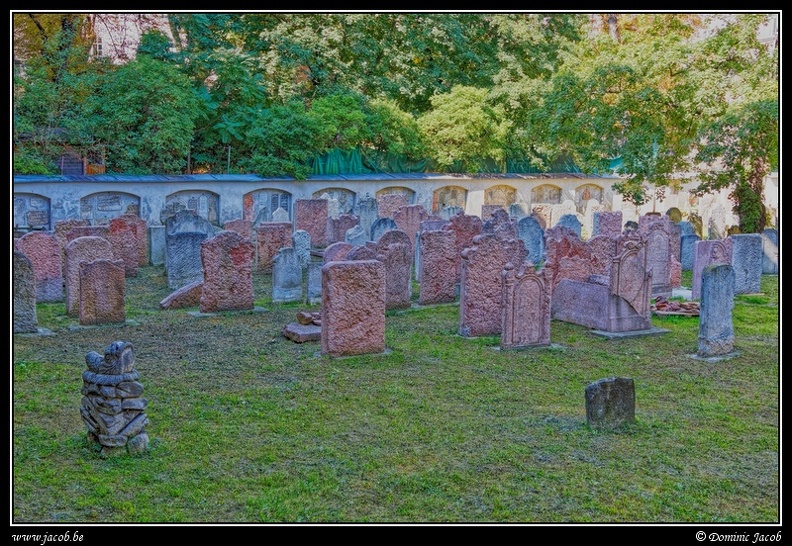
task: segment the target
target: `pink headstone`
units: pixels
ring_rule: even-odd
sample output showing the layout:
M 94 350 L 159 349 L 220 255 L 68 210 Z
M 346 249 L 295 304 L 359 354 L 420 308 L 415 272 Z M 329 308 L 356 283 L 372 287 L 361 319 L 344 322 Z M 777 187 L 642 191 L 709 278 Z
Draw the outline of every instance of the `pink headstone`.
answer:
M 274 257 L 281 248 L 288 247 L 292 247 L 292 227 L 290 223 L 265 222 L 258 225 L 256 229 L 257 261 L 257 266 L 256 270 L 259 272 L 271 272 L 273 264 Z
M 481 206 L 481 217 L 482 221 L 486 221 L 490 219 L 497 210 L 502 210 L 506 212 L 504 206 L 496 204 L 494 205 L 492 204 L 488 205 L 486 204 Z M 508 211 L 507 214 L 508 217 Z
M 483 223 L 479 217 L 472 215 L 467 215 L 460 213 L 450 218 L 449 224 L 442 229 L 453 231 L 455 235 L 455 246 L 456 282 L 459 283 L 461 279 L 461 273 L 462 261 L 461 254 L 464 249 L 472 246 L 472 242 L 474 237 L 482 233 Z
M 421 262 L 419 303 L 422 305 L 453 302 L 456 298 L 456 261 L 457 257 L 455 239 L 455 233 L 450 230 L 423 231 L 419 237 Z
M 600 236 L 594 237 L 585 242 L 580 239 L 574 231 L 564 226 L 557 226 L 545 231 L 546 249 L 546 263 L 555 287 L 563 279 L 587 281 L 590 275 L 608 275 L 612 260 L 616 254 L 618 245 L 617 241 L 606 236 Z
M 501 340 L 500 344 L 502 348 L 511 348 L 550 345 L 551 299 L 552 283 L 549 277 L 545 275 L 545 268 L 535 272 L 533 263 L 525 261 L 517 271 L 511 263 L 507 264 L 502 273 L 503 289 L 503 307 Z
M 79 325 L 94 325 L 124 323 L 126 319 L 125 310 L 125 269 L 123 260 L 98 259 L 90 262 L 79 262 Z
M 623 216 L 621 211 L 602 211 L 595 214 L 596 224 L 594 227 L 594 235 L 597 236 L 601 235 L 615 238 L 619 237 L 622 233 Z
M 345 261 L 347 254 L 356 246 L 344 241 L 339 241 L 331 244 L 323 251 L 323 263 L 327 263 L 333 261 Z
M 345 261 L 329 262 L 322 267 L 321 351 L 324 354 L 335 356 L 381 353 L 385 352 L 385 265 L 378 261 Z
M 698 300 L 701 296 L 701 285 L 702 273 L 705 268 L 710 265 L 722 264 L 731 265 L 732 261 L 733 246 L 733 242 L 731 238 L 695 241 L 694 250 L 691 297 Z
M 36 302 L 60 302 L 64 300 L 63 281 L 63 260 L 59 241 L 52 233 L 34 231 L 25 234 L 16 241 L 16 248 L 26 256 L 32 262 L 35 279 Z
M 404 206 L 408 206 L 409 204 L 407 197 L 401 194 L 387 194 L 377 197 L 378 213 L 378 218 L 393 218 L 398 209 Z
M 223 225 L 223 229 L 237 232 L 244 237 L 253 241 L 254 231 L 253 221 L 243 219 L 236 219 L 227 222 Z
M 349 214 L 342 214 L 336 218 L 328 218 L 328 243 L 332 243 L 340 241 L 345 241 L 346 231 L 359 224 L 359 219 L 357 216 Z
M 501 274 L 507 263 L 521 263 L 527 258 L 527 252 L 521 240 L 500 240 L 493 234 L 482 234 L 473 238 L 473 245 L 462 252 L 462 274 L 460 294 L 460 313 L 459 334 L 464 336 L 500 335 L 502 326 L 502 281 Z
M 328 199 L 299 199 L 295 201 L 295 230 L 304 230 L 309 233 L 312 245 L 317 248 L 323 248 L 329 244 L 328 229 Z
M 671 280 L 671 259 L 672 255 L 671 232 L 671 220 L 666 216 L 642 215 L 639 219 L 639 232 L 645 234 L 647 239 L 647 259 L 648 267 L 652 272 L 652 295 L 668 297 L 672 293 Z
M 401 230 L 392 230 L 385 233 L 377 243 L 377 257 L 385 266 L 386 309 L 405 308 L 411 306 L 411 270 L 413 259 L 412 245 L 409 236 Z
M 394 214 L 393 218 L 399 230 L 405 232 L 410 238 L 412 249 L 416 248 L 416 242 L 417 234 L 420 230 L 421 223 L 429 218 L 429 215 L 422 205 L 407 205 L 399 208 Z
M 68 315 L 76 317 L 79 313 L 80 283 L 80 263 L 85 262 L 91 262 L 97 260 L 114 260 L 113 250 L 109 241 L 105 238 L 94 236 L 78 237 L 66 244 L 65 251 L 66 256 L 65 265 L 65 283 L 66 311 Z
M 137 277 L 138 265 L 146 265 L 141 263 L 142 259 L 147 253 L 147 242 L 145 221 L 133 215 L 123 215 L 123 216 L 111 219 L 109 223 L 109 232 L 107 237 L 113 248 L 114 256 L 124 262 L 126 277 Z
M 200 305 L 201 312 L 210 312 L 248 310 L 254 307 L 252 272 L 254 249 L 252 242 L 235 231 L 222 231 L 213 237 L 204 241 L 201 245 L 201 257 L 204 274 L 204 282 Z
M 101 237 L 107 239 L 109 235 L 109 225 L 98 225 L 96 226 L 77 226 L 68 231 L 66 235 L 67 242 L 71 241 L 79 237 L 92 236 Z
M 171 309 L 178 309 L 188 307 L 195 307 L 199 306 L 203 290 L 204 281 L 196 281 L 177 289 L 160 302 L 160 308 L 164 310 Z

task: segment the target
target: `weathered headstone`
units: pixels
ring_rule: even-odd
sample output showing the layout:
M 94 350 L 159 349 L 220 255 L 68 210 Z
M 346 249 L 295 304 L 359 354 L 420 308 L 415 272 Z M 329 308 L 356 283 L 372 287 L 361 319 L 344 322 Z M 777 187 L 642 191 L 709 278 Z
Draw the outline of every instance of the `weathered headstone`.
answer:
M 761 235 L 763 244 L 762 274 L 777 275 L 779 270 L 778 257 L 779 234 L 776 229 L 769 228 L 762 231 Z
M 756 233 L 749 234 L 738 234 L 730 236 L 732 240 L 732 259 L 731 264 L 734 270 L 735 279 L 734 294 L 748 294 L 761 292 L 761 285 L 763 250 L 762 234 Z
M 150 423 L 145 411 L 149 401 L 142 397 L 144 386 L 139 382 L 140 375 L 135 366 L 132 343 L 117 340 L 106 348 L 103 356 L 94 351 L 87 353 L 85 359 L 87 368 L 82 375 L 83 382 L 80 412 L 83 421 L 87 427 L 89 441 L 100 446 L 102 455 L 113 455 L 121 453 L 141 453 L 149 447 L 149 438 L 144 428 Z
M 311 260 L 311 256 L 310 252 L 311 248 L 310 234 L 306 231 L 302 230 L 297 230 L 292 235 L 292 246 L 295 250 L 299 263 L 304 269 Z
M 358 245 L 352 247 L 346 254 L 344 260 L 348 261 L 363 260 L 370 260 L 377 259 L 377 252 L 376 248 L 372 248 L 366 245 Z
M 672 293 L 671 278 L 671 239 L 670 226 L 671 222 L 667 216 L 654 216 L 644 215 L 639 218 L 639 231 L 646 235 L 647 243 L 647 266 L 652 272 L 652 297 L 670 297 Z
M 701 295 L 701 280 L 703 269 L 711 265 L 720 264 L 731 265 L 732 261 L 733 243 L 731 237 L 726 239 L 708 240 L 696 241 L 694 249 L 694 259 L 692 275 L 692 280 L 691 297 L 694 299 L 699 299 Z
M 346 242 L 336 242 L 328 246 L 323 253 L 323 262 L 327 263 L 331 261 L 345 261 L 347 255 L 355 246 Z
M 528 206 L 524 203 L 513 203 L 509 205 L 509 215 L 511 219 L 516 221 L 528 215 Z
M 63 260 L 61 248 L 57 238 L 52 233 L 35 231 L 27 233 L 17 240 L 15 245 L 18 251 L 22 252 L 32 263 L 35 279 L 35 295 L 37 303 L 45 303 L 60 302 L 64 300 L 63 281 Z
M 90 262 L 81 262 L 79 272 L 79 324 L 85 326 L 89 325 L 122 324 L 126 321 L 125 306 L 125 263 L 121 260 L 98 259 Z
M 320 304 L 322 299 L 322 266 L 325 265 L 321 262 L 310 262 L 307 266 L 307 303 L 310 305 Z
M 299 199 L 295 201 L 295 219 L 294 230 L 306 230 L 311 238 L 312 245 L 317 248 L 325 248 L 328 244 L 328 199 Z
M 203 269 L 201 259 L 201 243 L 209 237 L 206 233 L 198 232 L 177 232 L 167 237 L 166 263 L 166 269 L 168 280 L 168 287 L 173 290 L 194 282 L 203 280 Z
M 631 424 L 635 422 L 635 390 L 633 378 L 612 377 L 599 380 L 588 385 L 585 390 L 585 403 L 587 422 L 592 428 L 603 430 L 610 430 L 618 428 L 626 424 Z
M 66 244 L 65 281 L 66 311 L 69 316 L 79 316 L 80 282 L 80 263 L 89 262 L 99 259 L 114 260 L 111 244 L 104 238 L 93 236 L 76 238 Z
M 386 217 L 381 217 L 376 220 L 372 225 L 371 230 L 371 235 L 370 240 L 376 242 L 379 240 L 379 239 L 385 232 L 398 229 L 397 225 L 393 219 Z
M 686 271 L 691 271 L 693 267 L 695 253 L 695 248 L 696 242 L 700 240 L 698 236 L 694 233 L 681 235 L 680 245 L 680 249 L 682 269 Z
M 500 344 L 501 348 L 514 348 L 550 345 L 551 300 L 552 282 L 545 274 L 545 269 L 536 271 L 532 262 L 524 261 L 517 270 L 512 263 L 507 263 L 502 273 L 503 292 L 502 299 L 502 328 Z
M 357 199 L 353 208 L 353 214 L 359 218 L 358 224 L 362 229 L 367 241 L 369 239 L 371 232 L 371 226 L 378 217 L 378 209 L 377 200 L 367 194 L 365 197 Z
M 249 310 L 254 308 L 254 297 L 252 276 L 254 256 L 254 247 L 252 242 L 235 231 L 226 230 L 203 242 L 201 246 L 201 256 L 204 282 L 200 303 L 200 312 L 207 313 L 229 311 Z
M 249 220 L 241 219 L 234 219 L 236 220 L 231 220 L 223 224 L 223 230 L 234 231 L 253 242 L 255 232 L 253 222 Z
M 344 238 L 345 242 L 347 242 L 353 245 L 364 245 L 367 240 L 368 240 L 368 236 L 361 225 L 358 224 L 347 230 Z
M 695 229 L 691 222 L 682 220 L 684 221 L 677 222 L 677 226 L 679 226 L 680 230 L 680 237 L 683 237 L 687 235 L 695 235 Z
M 421 261 L 419 281 L 420 285 L 419 304 L 424 305 L 454 302 L 456 298 L 456 285 L 458 281 L 456 273 L 456 254 L 455 231 L 443 230 L 422 231 L 419 235 L 419 241 Z
M 387 194 L 377 197 L 378 211 L 379 218 L 389 218 L 393 219 L 397 210 L 403 206 L 407 206 L 410 204 L 406 196 L 401 194 Z
M 257 247 L 256 258 L 257 264 L 255 269 L 259 272 L 272 272 L 274 255 L 282 248 L 291 247 L 293 243 L 292 238 L 292 226 L 288 223 L 263 222 L 256 229 L 256 243 Z
M 120 216 L 109 221 L 107 238 L 113 249 L 114 256 L 123 262 L 126 277 L 136 277 L 141 260 L 141 252 L 148 253 L 146 249 L 141 250 L 141 245 L 147 245 L 147 233 L 145 229 L 145 221 L 143 226 L 138 222 L 133 221 L 130 215 Z
M 521 241 L 515 239 L 504 241 L 500 240 L 493 234 L 482 234 L 474 237 L 472 246 L 462 251 L 462 269 L 460 295 L 460 312 L 459 335 L 471 337 L 500 334 L 502 325 L 502 281 L 501 274 L 507 263 L 522 263 L 528 255 Z
M 547 267 L 550 271 L 554 286 L 558 286 L 562 279 L 567 279 L 585 282 L 592 275 L 609 275 L 612 262 L 618 251 L 617 239 L 602 235 L 593 237 L 587 241 L 581 241 L 575 232 L 563 226 L 556 226 L 545 231 L 545 255 Z
M 580 239 L 582 226 L 580 221 L 576 214 L 563 214 L 559 219 L 556 225 L 566 227 L 573 231 Z
M 289 213 L 284 208 L 278 207 L 272 214 L 272 222 L 277 223 L 286 223 L 290 222 Z
M 196 307 L 200 305 L 201 297 L 203 293 L 203 281 L 195 281 L 176 290 L 170 294 L 160 302 L 160 309 L 166 310 L 169 309 L 178 309 L 188 307 Z
M 13 333 L 34 333 L 38 331 L 37 321 L 35 281 L 33 265 L 23 252 L 13 251 L 13 299 L 12 303 L 13 311 Z
M 702 272 L 699 329 L 697 356 L 706 358 L 730 353 L 734 347 L 734 335 L 732 313 L 734 302 L 734 296 L 735 276 L 733 266 L 726 264 L 715 264 L 705 267 Z
M 508 215 L 508 213 L 502 205 L 498 204 L 485 204 L 481 206 L 481 218 L 483 222 L 486 222 L 492 218 L 496 211 L 503 210 Z
M 383 262 L 385 266 L 386 309 L 404 308 L 411 306 L 411 269 L 413 260 L 412 243 L 408 234 L 400 230 L 392 230 L 382 235 L 377 244 L 377 259 Z
M 66 238 L 68 242 L 80 237 L 94 236 L 104 238 L 109 240 L 109 225 L 88 225 L 86 226 L 76 226 L 66 233 Z
M 165 226 L 160 225 L 158 226 L 150 226 L 148 229 L 148 244 L 151 264 L 157 266 L 166 264 L 166 230 Z
M 482 233 L 483 223 L 478 216 L 461 214 L 458 214 L 449 219 L 449 224 L 443 229 L 453 231 L 455 235 L 455 257 L 457 284 L 461 281 L 462 258 L 461 255 L 463 250 L 473 245 L 473 241 L 474 237 Z
M 322 267 L 321 353 L 332 356 L 341 356 L 384 353 L 385 349 L 385 265 L 379 261 L 352 261 L 330 262 Z
M 358 219 L 356 216 L 348 214 L 342 214 L 328 219 L 328 243 L 331 243 L 345 240 L 345 236 L 348 230 L 358 225 Z
M 422 205 L 409 205 L 400 208 L 395 212 L 393 217 L 398 229 L 404 232 L 410 237 L 411 245 L 411 251 L 416 247 L 417 234 L 420 230 L 421 223 L 428 219 L 429 215 Z
M 544 240 L 544 231 L 536 219 L 531 216 L 526 216 L 517 220 L 517 225 L 518 237 L 523 243 L 528 253 L 528 257 L 533 263 L 538 264 L 544 260 L 545 245 Z
M 459 206 L 443 206 L 437 214 L 441 218 L 445 220 L 449 220 L 453 217 L 464 213 L 464 209 Z
M 289 247 L 280 249 L 274 258 L 273 273 L 273 302 L 279 303 L 301 301 L 303 297 L 303 282 L 302 269 L 297 254 L 293 248 Z

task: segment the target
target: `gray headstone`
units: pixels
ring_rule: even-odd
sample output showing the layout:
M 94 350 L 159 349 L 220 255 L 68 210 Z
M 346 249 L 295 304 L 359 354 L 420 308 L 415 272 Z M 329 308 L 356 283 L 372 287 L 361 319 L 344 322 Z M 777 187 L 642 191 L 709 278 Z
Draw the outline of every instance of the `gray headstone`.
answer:
M 527 209 L 527 205 L 524 203 L 513 203 L 509 205 L 509 210 L 508 210 L 510 218 L 514 220 L 518 220 L 528 215 Z
M 690 235 L 695 235 L 695 229 L 693 225 L 688 221 L 681 221 L 677 223 L 681 231 L 681 236 Z
M 613 377 L 599 380 L 588 385 L 585 390 L 586 415 L 588 424 L 593 428 L 600 429 L 614 429 L 626 424 L 635 423 L 635 394 L 634 381 L 630 378 Z
M 517 221 L 518 236 L 523 243 L 528 253 L 528 258 L 532 263 L 537 264 L 541 262 L 544 258 L 545 247 L 544 236 L 544 231 L 538 221 L 533 216 L 526 216 Z
M 345 241 L 353 245 L 364 245 L 368 239 L 367 234 L 364 229 L 360 224 L 358 224 L 347 230 L 346 229 L 345 237 Z
M 274 258 L 273 265 L 273 302 L 281 303 L 283 302 L 302 301 L 302 269 L 298 257 L 294 248 L 287 247 L 280 249 Z
M 581 223 L 576 214 L 563 214 L 559 219 L 556 225 L 560 226 L 564 226 L 570 229 L 576 233 L 579 238 L 581 235 L 582 227 Z
M 203 280 L 203 269 L 201 255 L 201 243 L 209 237 L 206 233 L 198 232 L 179 232 L 167 237 L 166 268 L 168 279 L 168 286 L 172 291 L 194 282 Z
M 771 228 L 763 230 L 762 234 L 763 248 L 762 273 L 775 275 L 778 274 L 779 267 L 778 262 L 778 253 L 779 235 L 777 230 Z
M 35 281 L 32 263 L 22 252 L 13 251 L 13 333 L 34 333 L 38 332 L 37 321 L 35 291 Z
M 310 234 L 304 230 L 296 230 L 292 235 L 292 245 L 297 255 L 300 266 L 304 268 L 310 262 L 311 258 L 310 252 L 311 248 L 311 243 Z
M 681 257 L 680 261 L 682 265 L 682 270 L 689 271 L 693 269 L 695 250 L 695 243 L 701 239 L 694 233 L 691 234 L 683 234 L 681 238 Z
M 728 354 L 733 350 L 734 340 L 734 334 L 732 316 L 732 310 L 734 301 L 735 274 L 732 265 L 716 264 L 705 267 L 702 271 L 698 344 L 697 356 L 708 357 Z
M 157 266 L 165 264 L 166 260 L 165 256 L 166 252 L 166 230 L 165 226 L 151 226 L 148 228 L 149 240 L 149 248 L 151 264 Z
M 371 240 L 377 242 L 385 232 L 398 229 L 396 222 L 390 218 L 387 217 L 383 218 L 379 218 L 372 224 L 371 231 Z
M 288 211 L 280 207 L 272 213 L 272 222 L 279 222 L 281 223 L 290 221 Z
M 378 217 L 378 207 L 377 200 L 368 195 L 366 197 L 356 200 L 353 209 L 353 214 L 357 216 L 359 220 L 359 224 L 362 228 L 367 238 L 367 241 L 371 233 L 371 227 Z
M 734 269 L 735 277 L 735 294 L 761 293 L 761 283 L 763 252 L 762 236 L 758 232 L 749 234 L 738 234 L 730 236 L 732 240 L 732 260 L 731 264 Z
M 321 304 L 322 295 L 322 275 L 321 271 L 323 264 L 322 262 L 310 262 L 307 267 L 307 301 L 309 305 Z
M 444 207 L 439 211 L 438 216 L 446 220 L 449 220 L 455 216 L 459 214 L 464 214 L 464 210 L 458 206 L 447 206 L 449 207 Z

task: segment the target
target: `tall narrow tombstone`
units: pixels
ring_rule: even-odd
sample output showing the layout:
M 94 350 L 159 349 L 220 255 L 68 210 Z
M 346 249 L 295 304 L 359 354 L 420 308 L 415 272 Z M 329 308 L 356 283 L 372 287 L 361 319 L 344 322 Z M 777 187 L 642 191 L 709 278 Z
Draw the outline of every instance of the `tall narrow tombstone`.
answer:
M 159 226 L 150 226 L 148 229 L 148 244 L 151 264 L 157 266 L 164 265 L 166 262 L 166 227 L 161 225 Z
M 395 212 L 393 217 L 398 229 L 404 232 L 410 237 L 411 245 L 411 253 L 416 246 L 417 234 L 420 230 L 421 223 L 425 221 L 429 218 L 429 214 L 422 205 L 409 205 L 400 208 Z
M 129 236 L 133 241 L 129 246 L 134 249 L 130 252 L 137 255 L 137 266 L 142 267 L 148 265 L 150 261 L 148 245 L 148 226 L 145 220 L 134 214 L 126 214 L 110 220 L 109 224 L 111 245 L 114 243 L 113 239 L 117 236 Z M 125 268 L 129 268 L 125 259 Z M 128 271 L 126 276 L 133 276 Z M 116 255 L 120 258 L 123 259 L 120 255 Z M 127 245 L 123 245 L 125 249 Z
M 507 263 L 502 273 L 503 294 L 502 299 L 502 328 L 500 346 L 504 348 L 518 348 L 550 345 L 551 300 L 552 284 L 549 278 L 546 278 L 544 269 L 536 271 L 532 262 L 524 261 L 517 270 L 512 263 Z
M 167 237 L 166 264 L 166 269 L 168 280 L 168 286 L 172 291 L 191 283 L 203 280 L 203 270 L 201 258 L 201 243 L 208 238 L 208 234 L 201 232 L 178 232 Z
M 254 247 L 252 242 L 235 231 L 227 230 L 220 232 L 212 238 L 203 241 L 201 247 L 201 255 L 204 283 L 199 304 L 201 313 L 248 310 L 254 308 L 253 274 Z
M 730 353 L 734 347 L 734 335 L 732 313 L 734 302 L 734 294 L 735 276 L 733 266 L 726 264 L 715 264 L 706 267 L 702 271 L 699 330 L 697 355 L 705 358 L 724 355 Z
M 372 224 L 371 231 L 371 236 L 370 240 L 376 243 L 379 239 L 385 232 L 398 229 L 397 225 L 393 219 L 386 217 L 379 218 Z
M 65 281 L 66 311 L 69 316 L 79 316 L 80 280 L 80 263 L 93 261 L 99 259 L 114 260 L 111 244 L 104 238 L 93 236 L 80 237 L 69 242 L 65 247 L 66 255 L 65 268 L 66 272 Z
M 538 264 L 544 260 L 545 247 L 544 236 L 544 231 L 537 220 L 531 216 L 525 216 L 517 221 L 518 236 L 525 246 L 529 258 L 533 263 Z
M 98 259 L 90 262 L 81 262 L 79 271 L 80 279 L 79 316 L 79 324 L 84 326 L 89 325 L 122 324 L 126 321 L 125 306 L 125 264 L 123 260 Z
M 608 430 L 615 429 L 627 424 L 635 423 L 635 390 L 633 378 L 612 377 L 599 380 L 588 385 L 585 390 L 585 402 L 587 422 L 593 429 Z
M 296 230 L 292 235 L 292 246 L 295 250 L 299 262 L 302 268 L 304 269 L 311 260 L 311 256 L 310 252 L 311 248 L 310 234 L 304 230 Z
M 708 240 L 703 240 L 695 242 L 691 295 L 692 299 L 699 299 L 701 295 L 701 283 L 703 270 L 710 265 L 721 264 L 731 265 L 732 259 L 733 243 L 731 237 L 726 239 Z
M 35 281 L 33 266 L 30 260 L 21 252 L 13 250 L 13 296 L 12 300 L 13 316 L 13 333 L 34 333 L 38 332 L 37 319 Z
M 146 233 L 145 228 L 141 227 L 139 223 L 130 221 L 129 215 L 111 219 L 108 226 L 108 231 L 107 238 L 110 242 L 113 249 L 114 256 L 123 262 L 126 277 L 136 277 L 141 260 L 141 239 L 146 241 Z
M 321 262 L 310 262 L 307 266 L 307 303 L 310 305 L 320 304 L 322 300 L 322 266 L 325 265 Z
M 144 428 L 150 423 L 145 411 L 149 401 L 142 396 L 144 387 L 140 382 L 140 373 L 136 370 L 132 343 L 122 341 L 117 341 L 107 346 L 103 356 L 93 350 L 86 354 L 85 360 L 87 368 L 82 375 L 83 382 L 80 415 L 88 430 L 88 440 L 101 447 L 101 454 L 106 455 L 125 453 L 141 453 L 149 447 L 149 438 Z
M 317 248 L 324 248 L 329 244 L 328 239 L 328 199 L 299 199 L 295 201 L 295 215 L 294 230 L 306 230 L 311 238 L 312 245 Z
M 732 240 L 732 259 L 731 264 L 734 270 L 735 278 L 734 294 L 748 294 L 761 292 L 761 283 L 763 252 L 762 236 L 758 232 L 748 234 L 738 234 L 730 236 Z
M 371 233 L 371 226 L 378 217 L 378 209 L 377 200 L 369 195 L 367 194 L 364 198 L 357 199 L 353 207 L 353 214 L 359 218 L 359 222 L 358 224 L 362 229 L 365 237 L 368 241 Z
M 474 237 L 482 233 L 483 227 L 483 223 L 479 217 L 474 215 L 467 215 L 460 213 L 450 218 L 449 223 L 444 229 L 453 231 L 455 235 L 455 254 L 456 272 L 457 284 L 461 281 L 462 258 L 461 255 L 463 250 L 473 245 L 473 241 Z
M 364 354 L 376 354 L 385 352 L 385 265 L 381 262 L 373 259 L 369 261 L 351 261 L 329 262 L 322 267 L 321 353 L 332 356 L 344 356 Z
M 761 235 L 763 244 L 762 274 L 777 275 L 779 270 L 778 257 L 778 253 L 779 235 L 776 229 L 769 228 L 762 231 Z
M 693 268 L 694 258 L 694 254 L 696 242 L 700 240 L 698 236 L 694 233 L 686 234 L 681 236 L 680 245 L 680 250 L 682 269 L 685 271 L 691 271 Z
M 295 250 L 290 247 L 280 249 L 274 258 L 273 271 L 273 302 L 280 303 L 301 301 L 303 297 L 303 283 L 302 268 Z
M 430 230 L 419 233 L 419 241 L 421 262 L 419 282 L 420 284 L 419 303 L 423 305 L 445 303 L 456 301 L 456 286 L 457 282 L 456 269 L 456 255 L 455 232 L 450 230 Z
M 63 259 L 61 250 L 58 240 L 52 233 L 34 231 L 25 234 L 16 241 L 16 248 L 32 262 L 35 279 L 35 291 L 36 301 L 42 303 L 60 302 L 64 300 L 63 281 Z
M 293 245 L 292 234 L 292 227 L 290 223 L 263 222 L 256 229 L 256 242 L 257 248 L 256 257 L 257 264 L 255 269 L 259 272 L 272 272 L 274 255 L 282 248 L 289 247 Z
M 411 306 L 411 271 L 413 256 L 411 240 L 408 234 L 400 230 L 392 230 L 382 235 L 377 244 L 377 259 L 385 264 L 386 309 L 405 308 Z
M 473 238 L 473 245 L 462 252 L 462 273 L 460 295 L 460 312 L 459 335 L 473 337 L 489 335 L 500 335 L 502 326 L 502 281 L 501 274 L 507 263 L 523 263 L 527 253 L 521 241 L 517 240 L 500 241 L 494 234 L 482 234 Z
M 639 218 L 639 230 L 647 236 L 647 266 L 652 272 L 652 297 L 670 297 L 672 293 L 671 278 L 671 241 L 670 226 L 671 222 L 667 216 L 652 216 L 644 215 Z

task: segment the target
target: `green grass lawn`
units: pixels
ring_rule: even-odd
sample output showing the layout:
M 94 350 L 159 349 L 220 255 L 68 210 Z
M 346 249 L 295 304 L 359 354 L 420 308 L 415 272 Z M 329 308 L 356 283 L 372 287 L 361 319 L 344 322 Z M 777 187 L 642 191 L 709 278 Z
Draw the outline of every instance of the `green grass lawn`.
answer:
M 449 522 L 621 522 L 774 523 L 780 522 L 779 445 L 779 277 L 762 276 L 762 294 L 736 296 L 733 316 L 737 357 L 712 363 L 690 358 L 697 350 L 698 317 L 653 317 L 653 325 L 670 331 L 661 336 L 606 340 L 577 325 L 552 321 L 550 348 L 500 352 L 498 337 L 467 339 L 457 336 L 459 306 L 447 305 L 387 312 L 385 354 L 333 359 L 319 354 L 319 343 L 294 344 L 280 334 L 299 310 L 318 310 L 318 306 L 272 303 L 269 275 L 255 275 L 256 305 L 267 310 L 197 317 L 184 310 L 161 311 L 158 304 L 169 292 L 163 267 L 145 267 L 126 283 L 128 325 L 79 329 L 62 304 L 38 304 L 38 326 L 52 330 L 53 336 L 13 335 L 13 453 L 12 518 L 14 523 Z M 79 410 L 85 355 L 118 340 L 132 342 L 148 405 L 150 448 L 146 453 L 102 458 L 88 441 Z M 590 382 L 615 375 L 634 379 L 636 392 L 636 423 L 611 433 L 593 430 L 586 423 L 584 389 Z

